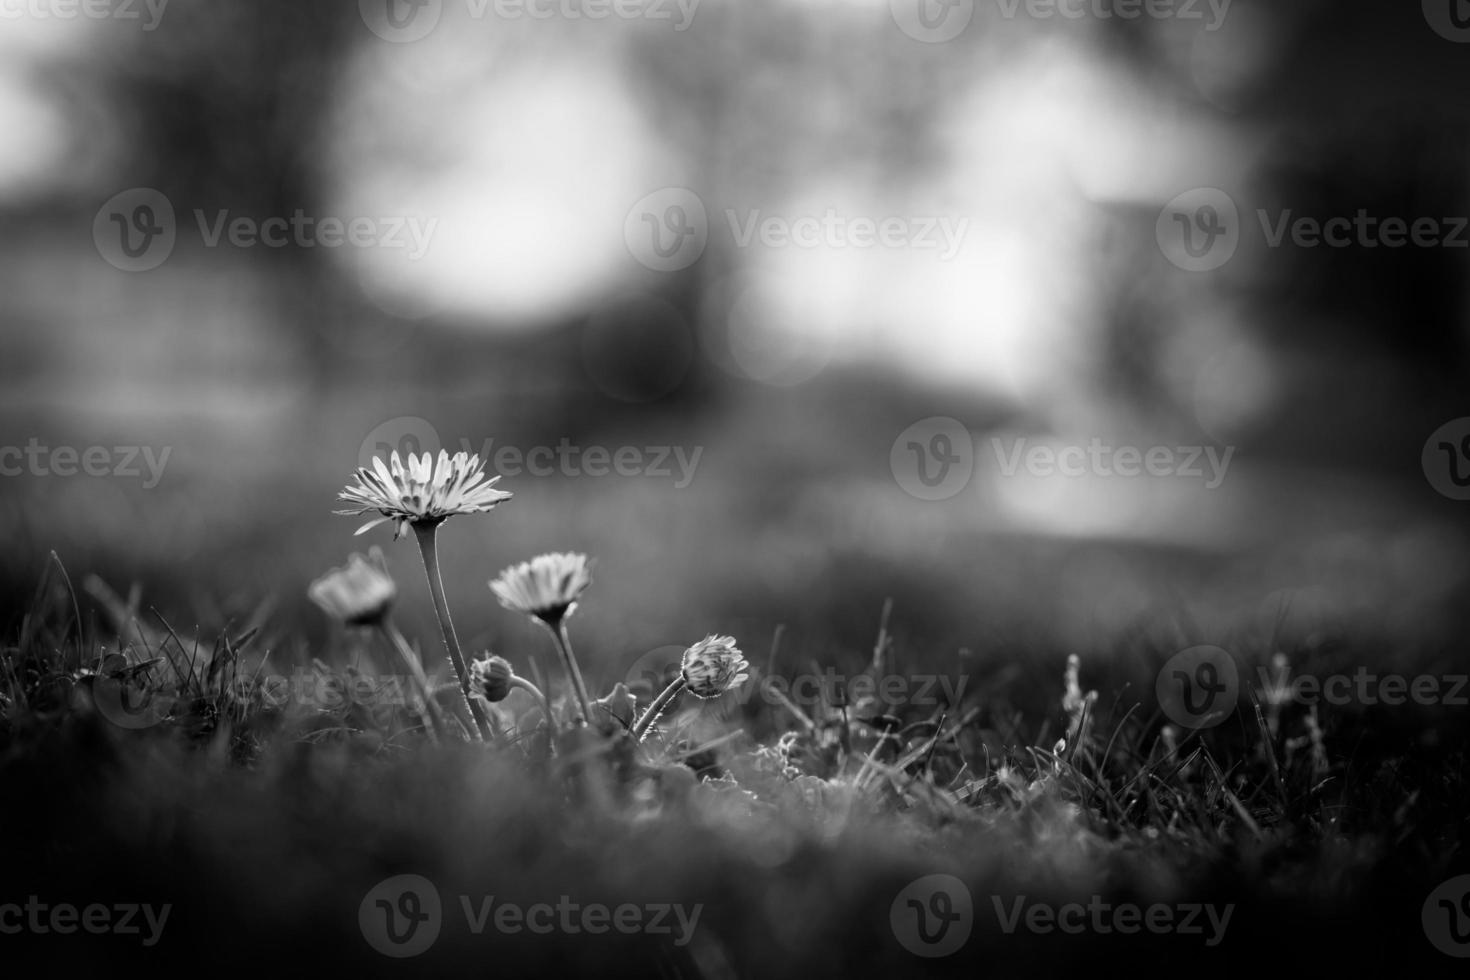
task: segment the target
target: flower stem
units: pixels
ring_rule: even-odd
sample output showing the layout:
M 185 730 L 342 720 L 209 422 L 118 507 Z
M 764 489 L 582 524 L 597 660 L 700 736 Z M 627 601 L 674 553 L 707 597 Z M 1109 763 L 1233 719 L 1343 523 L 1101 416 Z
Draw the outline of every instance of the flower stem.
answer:
M 412 526 L 419 544 L 428 582 L 448 654 L 459 679 L 461 694 L 470 715 L 478 729 L 474 736 L 477 741 L 489 738 L 489 724 L 480 705 L 470 695 L 469 676 L 464 658 L 450 617 L 439 568 L 436 543 L 437 525 L 426 523 L 417 523 Z
M 667 686 L 648 707 L 644 713 L 635 723 L 632 730 L 632 737 L 635 742 L 641 742 L 651 726 L 685 687 L 686 683 L 682 673 Z
M 571 647 L 564 619 L 554 627 L 547 625 L 556 643 L 573 688 L 579 707 L 583 723 L 590 723 L 592 716 L 591 705 L 585 684 Z
M 552 724 L 550 704 L 544 693 L 531 681 L 517 675 L 512 677 L 510 682 L 512 686 L 521 688 L 533 696 L 545 714 L 549 725 Z

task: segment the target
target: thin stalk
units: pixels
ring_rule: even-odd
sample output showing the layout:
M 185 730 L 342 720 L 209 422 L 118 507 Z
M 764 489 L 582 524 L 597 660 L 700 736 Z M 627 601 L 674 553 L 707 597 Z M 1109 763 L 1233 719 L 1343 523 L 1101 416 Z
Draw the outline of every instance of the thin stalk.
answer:
M 665 688 L 649 706 L 644 713 L 635 723 L 632 730 L 632 737 L 635 742 L 641 742 L 645 736 L 648 729 L 661 715 L 684 688 L 686 684 L 682 673 Z
M 475 734 L 475 740 L 484 740 L 490 737 L 489 723 L 480 705 L 472 698 L 467 667 L 450 617 L 439 568 L 436 543 L 437 525 L 425 523 L 412 525 L 419 544 L 428 582 L 448 654 L 459 680 L 461 694 L 467 709 L 478 730 Z
M 515 674 L 511 679 L 511 686 L 518 687 L 526 691 L 534 697 L 547 717 L 548 725 L 552 725 L 550 704 L 545 694 L 532 682 Z
M 379 624 L 380 630 L 404 663 L 414 682 L 423 705 L 431 736 L 437 741 L 440 736 L 444 734 L 444 726 L 438 703 L 433 699 L 428 679 L 406 639 L 391 621 L 385 617 Z
M 592 718 L 591 704 L 586 687 L 571 647 L 564 619 L 554 625 L 546 624 L 556 643 L 572 685 L 580 710 L 583 723 L 589 723 Z

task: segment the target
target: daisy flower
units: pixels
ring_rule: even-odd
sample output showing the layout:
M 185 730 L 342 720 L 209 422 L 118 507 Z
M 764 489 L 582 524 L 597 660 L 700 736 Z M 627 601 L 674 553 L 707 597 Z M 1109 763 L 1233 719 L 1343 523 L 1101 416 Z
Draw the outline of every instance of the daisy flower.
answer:
M 681 677 L 691 694 L 704 699 L 716 698 L 747 680 L 749 666 L 731 636 L 710 635 L 687 649 L 682 660 Z
M 374 511 L 381 515 L 358 529 L 357 535 L 387 521 L 394 521 L 394 540 L 411 528 L 415 533 L 448 655 L 457 676 L 464 705 L 476 724 L 480 738 L 487 738 L 491 730 L 484 707 L 471 696 L 469 672 L 448 610 L 437 554 L 437 529 L 450 516 L 488 511 L 513 495 L 495 488 L 499 475 L 486 480 L 480 457 L 461 452 L 451 456 L 441 449 L 436 459 L 426 452 L 420 456 L 409 454 L 406 468 L 396 450 L 386 463 L 374 456 L 372 469 L 359 468 L 355 482 L 339 494 L 339 498 L 359 506 L 335 513 L 352 516 Z
M 687 648 L 682 658 L 680 674 L 655 699 L 633 726 L 632 735 L 635 741 L 641 741 L 649 729 L 679 694 L 686 689 L 700 699 L 714 699 L 748 680 L 749 665 L 731 636 L 711 635 Z
M 489 583 L 491 591 L 505 608 L 534 617 L 554 626 L 571 613 L 578 599 L 591 583 L 591 563 L 586 555 L 573 553 L 548 553 L 504 570 L 499 577 Z
M 339 498 L 359 506 L 355 509 L 336 511 L 340 515 L 353 516 L 376 511 L 380 516 L 357 529 L 357 535 L 387 521 L 395 521 L 394 536 L 396 540 L 412 525 L 437 525 L 452 515 L 485 512 L 513 495 L 495 488 L 499 475 L 486 480 L 480 458 L 461 451 L 452 456 L 442 449 L 436 459 L 426 452 L 420 456 L 408 454 L 406 467 L 395 450 L 386 465 L 379 457 L 374 457 L 372 469 L 360 468 L 355 475 L 356 483 L 348 486 L 339 494 Z
M 591 563 L 586 555 L 574 553 L 550 553 L 504 570 L 499 577 L 488 584 L 504 608 L 527 615 L 543 624 L 552 635 L 570 682 L 584 722 L 592 717 L 590 698 L 571 646 L 565 622 L 582 594 L 591 583 Z
M 374 548 L 374 560 L 370 561 L 360 554 L 352 553 L 345 567 L 332 569 L 308 587 L 308 597 L 329 615 L 350 626 L 371 626 L 382 622 L 396 597 L 396 585 L 382 565 L 381 552 Z

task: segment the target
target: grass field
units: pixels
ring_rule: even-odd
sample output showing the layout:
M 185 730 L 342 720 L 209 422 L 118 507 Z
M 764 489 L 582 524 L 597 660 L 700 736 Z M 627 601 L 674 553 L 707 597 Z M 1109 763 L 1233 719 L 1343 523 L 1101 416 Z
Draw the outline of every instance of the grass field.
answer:
M 452 681 L 436 685 L 437 736 L 387 643 L 370 630 L 347 630 L 328 663 L 276 664 L 268 651 L 290 647 L 289 626 L 177 633 L 163 613 L 134 610 L 95 580 L 75 581 L 54 561 L 4 642 L 0 690 L 0 829 L 5 845 L 1 948 L 12 965 L 31 958 L 59 970 L 105 969 L 123 961 L 210 974 L 327 969 L 351 975 L 591 973 L 657 976 L 1053 976 L 1102 968 L 1213 976 L 1459 972 L 1460 891 L 1430 900 L 1435 888 L 1467 870 L 1465 711 L 1451 671 L 1413 673 L 1405 694 L 1384 677 L 1352 678 L 1364 650 L 1279 649 L 1278 636 L 1240 636 L 1236 688 L 1206 717 L 1131 675 L 1140 658 L 1169 678 L 1166 646 L 1075 665 L 1042 657 L 1002 674 L 899 674 L 896 664 L 933 662 L 901 648 L 903 610 L 873 609 L 874 645 L 819 675 L 781 636 L 740 637 L 751 677 L 715 700 L 679 697 L 639 743 L 628 731 L 680 658 L 678 648 L 643 657 L 622 688 L 595 683 L 592 724 L 581 729 L 547 637 L 527 631 L 525 648 L 499 651 L 551 690 L 559 732 L 551 738 L 536 700 L 520 690 L 491 706 L 492 738 L 474 743 Z M 437 635 L 411 640 L 430 666 L 444 661 Z M 1318 689 L 1302 683 L 1304 658 L 1315 678 L 1347 677 Z M 1196 659 L 1184 674 L 1208 683 Z

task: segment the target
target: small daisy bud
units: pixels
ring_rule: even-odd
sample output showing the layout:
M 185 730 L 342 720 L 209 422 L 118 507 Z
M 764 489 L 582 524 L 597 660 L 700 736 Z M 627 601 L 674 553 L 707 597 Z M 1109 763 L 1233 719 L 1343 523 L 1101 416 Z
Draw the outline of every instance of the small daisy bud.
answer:
M 486 659 L 475 661 L 471 666 L 471 685 L 473 690 L 492 703 L 504 700 L 508 695 L 515 675 L 511 664 L 500 656 L 492 656 Z
M 348 625 L 371 625 L 381 622 L 396 597 L 396 585 L 381 564 L 381 553 L 376 553 L 373 561 L 366 560 L 361 554 L 352 554 L 346 567 L 333 569 L 310 585 L 308 589 L 308 597 L 327 613 Z
M 748 679 L 748 665 L 731 636 L 712 635 L 688 648 L 683 656 L 681 673 L 688 690 L 697 697 L 708 699 L 716 698 Z

